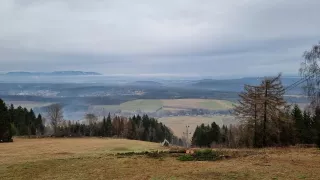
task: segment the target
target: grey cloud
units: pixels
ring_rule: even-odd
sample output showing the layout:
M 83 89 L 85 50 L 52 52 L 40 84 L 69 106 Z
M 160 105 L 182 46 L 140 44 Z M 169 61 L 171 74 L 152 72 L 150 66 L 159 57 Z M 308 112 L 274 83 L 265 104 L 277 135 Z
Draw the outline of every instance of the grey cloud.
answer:
M 158 73 L 197 74 L 214 75 L 228 73 L 238 75 L 252 75 L 262 73 L 274 73 L 278 71 L 293 72 L 298 71 L 299 61 L 303 52 L 320 39 L 318 18 L 320 14 L 320 1 L 316 0 L 276 0 L 272 1 L 258 0 L 201 0 L 153 1 L 143 0 L 135 1 L 113 0 L 54 0 L 43 1 L 39 0 L 2 0 L 0 4 L 0 22 L 3 26 L 0 30 L 0 71 L 23 70 L 47 70 L 88 69 L 108 74 L 141 74 Z

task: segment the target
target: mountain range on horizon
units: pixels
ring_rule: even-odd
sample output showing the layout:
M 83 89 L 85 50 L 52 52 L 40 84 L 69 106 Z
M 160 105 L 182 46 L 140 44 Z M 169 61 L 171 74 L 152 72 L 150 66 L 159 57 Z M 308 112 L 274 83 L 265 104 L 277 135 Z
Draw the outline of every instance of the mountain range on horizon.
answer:
M 5 73 L 5 75 L 12 76 L 67 76 L 84 75 L 103 75 L 101 74 L 96 72 L 92 72 L 76 71 L 63 71 L 45 72 L 35 72 L 21 71 L 17 71 L 15 72 L 11 72 Z

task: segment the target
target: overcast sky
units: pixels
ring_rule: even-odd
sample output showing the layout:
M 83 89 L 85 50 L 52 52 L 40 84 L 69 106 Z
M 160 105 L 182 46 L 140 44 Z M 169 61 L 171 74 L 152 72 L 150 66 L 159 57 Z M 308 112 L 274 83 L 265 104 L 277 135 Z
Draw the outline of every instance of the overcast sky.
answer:
M 143 74 L 172 75 L 239 76 L 268 75 L 280 72 L 297 75 L 303 52 L 309 49 L 320 40 L 320 0 L 171 0 L 64 0 L 0 0 L 0 71 L 40 71 L 73 70 L 95 71 L 105 74 Z

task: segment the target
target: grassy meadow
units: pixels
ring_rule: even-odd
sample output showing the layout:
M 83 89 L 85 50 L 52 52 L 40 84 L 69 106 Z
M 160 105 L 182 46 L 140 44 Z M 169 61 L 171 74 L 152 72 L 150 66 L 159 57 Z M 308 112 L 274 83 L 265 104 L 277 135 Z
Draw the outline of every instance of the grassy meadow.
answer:
M 0 179 L 5 180 L 10 179 L 14 180 L 47 179 L 54 179 L 58 180 L 71 179 L 87 180 L 92 179 L 134 179 L 139 180 L 148 179 L 152 180 L 173 179 L 237 179 L 243 180 L 252 179 L 319 179 L 320 175 L 320 153 L 319 149 L 279 148 L 252 150 L 245 149 L 235 150 L 227 150 L 233 153 L 238 151 L 244 155 L 226 160 L 222 160 L 210 162 L 184 162 L 178 161 L 175 157 L 153 158 L 145 156 L 128 156 L 120 157 L 112 154 L 125 151 L 137 151 L 163 149 L 158 143 L 154 143 L 116 139 L 82 138 L 66 139 L 14 139 L 14 143 L 0 144 L 0 151 L 2 152 L 0 156 Z
M 188 109 L 197 109 L 220 110 L 225 110 L 233 108 L 233 103 L 229 101 L 222 100 L 204 99 L 158 99 L 160 100 L 154 99 L 138 99 L 140 100 L 135 100 L 126 102 L 119 105 L 96 105 L 92 107 L 96 109 L 115 110 L 120 110 L 124 112 L 132 112 L 140 110 L 140 111 L 148 113 L 149 112 L 155 112 L 159 110 L 176 111 Z
M 162 101 L 164 107 L 174 108 L 183 109 L 193 109 L 191 108 L 199 109 L 218 110 L 224 110 L 233 108 L 233 103 L 229 101 L 224 100 L 206 99 L 167 99 L 165 100 L 161 100 L 161 103 Z

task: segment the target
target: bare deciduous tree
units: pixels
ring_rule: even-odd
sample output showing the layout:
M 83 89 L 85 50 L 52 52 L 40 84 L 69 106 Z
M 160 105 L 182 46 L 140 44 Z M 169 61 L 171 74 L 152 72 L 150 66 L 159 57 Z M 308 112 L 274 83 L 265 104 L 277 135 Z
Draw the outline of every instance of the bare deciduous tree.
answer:
M 96 124 L 98 120 L 97 116 L 96 115 L 92 113 L 89 113 L 85 115 L 85 118 L 88 124 L 89 124 L 90 132 L 90 136 L 93 136 L 94 127 Z
M 47 118 L 49 121 L 54 130 L 54 135 L 57 135 L 57 127 L 63 119 L 63 109 L 61 105 L 59 104 L 53 104 L 49 106 L 48 106 L 46 110 L 47 116 Z
M 319 66 L 320 60 L 320 41 L 318 44 L 313 46 L 310 51 L 306 51 L 303 56 L 304 57 L 304 61 L 301 65 L 300 71 L 301 75 L 304 79 L 306 81 L 306 85 L 304 87 L 306 94 L 310 97 L 311 101 L 311 108 L 317 109 L 315 108 L 320 107 L 320 70 Z

